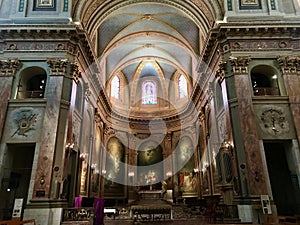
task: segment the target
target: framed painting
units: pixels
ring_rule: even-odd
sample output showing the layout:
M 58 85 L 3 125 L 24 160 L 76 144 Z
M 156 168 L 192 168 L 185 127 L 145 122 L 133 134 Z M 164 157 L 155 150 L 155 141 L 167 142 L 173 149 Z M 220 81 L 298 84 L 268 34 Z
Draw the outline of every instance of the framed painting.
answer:
M 54 0 L 37 0 L 37 7 L 39 8 L 48 7 L 46 8 L 50 7 L 52 7 L 50 8 L 54 7 Z
M 261 0 L 240 0 L 240 9 L 249 9 L 247 10 L 251 9 L 249 10 L 254 9 L 261 9 Z
M 36 11 L 55 11 L 56 9 L 56 0 L 36 0 L 34 1 L 33 10 Z

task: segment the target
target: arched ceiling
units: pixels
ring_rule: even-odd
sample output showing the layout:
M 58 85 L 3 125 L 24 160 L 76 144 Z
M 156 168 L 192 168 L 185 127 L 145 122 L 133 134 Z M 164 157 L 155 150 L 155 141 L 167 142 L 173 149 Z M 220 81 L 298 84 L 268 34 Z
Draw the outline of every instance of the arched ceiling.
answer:
M 106 0 L 76 0 L 73 6 L 73 21 L 80 22 L 82 27 L 86 30 L 94 46 L 95 51 L 100 60 L 100 64 L 104 66 L 105 79 L 101 79 L 106 81 L 115 73 L 121 71 L 126 77 L 129 83 L 131 82 L 138 66 L 144 60 L 152 60 L 159 64 L 160 67 L 166 76 L 170 76 L 177 70 L 182 71 L 188 75 L 194 76 L 194 70 L 198 62 L 198 58 L 204 41 L 211 27 L 213 27 L 216 20 L 222 18 L 222 7 L 221 0 L 116 0 L 112 1 Z

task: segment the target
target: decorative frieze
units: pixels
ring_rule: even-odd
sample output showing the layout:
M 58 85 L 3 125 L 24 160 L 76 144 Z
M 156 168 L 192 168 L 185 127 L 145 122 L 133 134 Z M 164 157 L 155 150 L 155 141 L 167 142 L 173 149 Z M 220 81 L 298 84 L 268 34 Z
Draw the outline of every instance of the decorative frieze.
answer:
M 67 76 L 67 72 L 68 60 L 66 59 L 48 58 L 50 59 L 47 59 L 47 62 L 51 70 L 51 71 L 50 75 L 63 76 Z
M 0 59 L 0 76 L 13 76 L 15 75 L 18 68 L 20 64 L 20 63 L 19 59 Z
M 277 59 L 281 68 L 283 74 L 300 74 L 300 56 L 279 56 Z
M 251 60 L 250 56 L 243 56 L 235 57 L 231 56 L 229 59 L 231 63 L 233 69 L 233 73 L 236 74 L 248 74 L 248 65 L 250 60 Z

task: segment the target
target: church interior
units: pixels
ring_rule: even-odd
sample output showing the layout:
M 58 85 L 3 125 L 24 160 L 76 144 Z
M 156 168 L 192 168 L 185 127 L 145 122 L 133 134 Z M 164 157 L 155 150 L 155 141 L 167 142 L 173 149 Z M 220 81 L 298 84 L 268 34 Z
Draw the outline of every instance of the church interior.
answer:
M 31 0 L 0 0 L 0 118 L 0 220 L 35 220 L 38 225 L 89 224 L 103 225 L 103 220 L 120 219 L 123 215 L 134 223 L 138 220 L 174 220 L 181 215 L 175 213 L 184 209 L 191 217 L 211 223 L 219 219 L 237 223 L 267 224 L 266 216 L 296 218 L 291 224 L 300 224 L 300 1 L 296 0 Z

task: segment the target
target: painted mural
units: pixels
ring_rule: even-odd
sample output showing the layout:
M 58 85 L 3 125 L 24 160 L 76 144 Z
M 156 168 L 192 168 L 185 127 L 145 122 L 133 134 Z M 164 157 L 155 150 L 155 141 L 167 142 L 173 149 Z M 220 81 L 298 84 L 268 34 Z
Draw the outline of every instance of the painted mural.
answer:
M 195 168 L 195 159 L 193 154 L 193 145 L 191 139 L 188 137 L 183 137 L 178 143 L 176 148 L 178 149 L 177 152 L 177 157 L 176 161 L 179 162 L 176 164 L 182 164 L 183 166 L 182 168 L 178 168 L 179 170 L 177 175 L 178 179 L 178 192 L 184 196 L 188 196 L 186 195 L 192 196 L 197 194 L 197 175 L 194 170 Z
M 105 177 L 106 177 L 104 186 L 105 190 L 106 193 L 110 193 L 112 192 L 119 195 L 124 193 L 123 192 L 123 185 L 125 176 L 124 160 L 125 158 L 125 149 L 123 145 L 117 138 L 113 137 L 108 141 L 106 151 L 106 162 L 105 169 L 106 173 Z
M 160 182 L 163 175 L 163 155 L 161 146 L 156 143 L 157 142 L 150 141 L 142 144 L 139 148 L 137 166 L 138 164 L 138 175 L 139 179 L 138 183 L 143 186 L 144 185 L 151 185 Z

